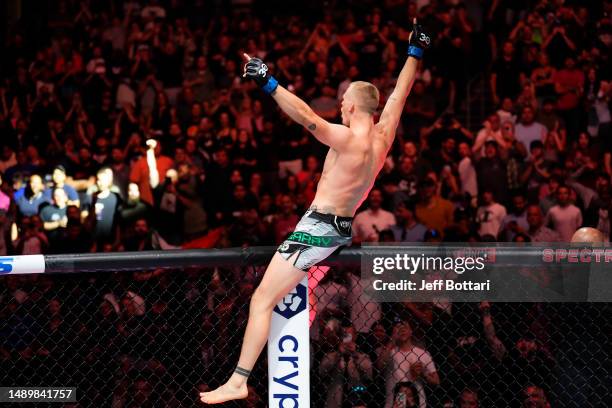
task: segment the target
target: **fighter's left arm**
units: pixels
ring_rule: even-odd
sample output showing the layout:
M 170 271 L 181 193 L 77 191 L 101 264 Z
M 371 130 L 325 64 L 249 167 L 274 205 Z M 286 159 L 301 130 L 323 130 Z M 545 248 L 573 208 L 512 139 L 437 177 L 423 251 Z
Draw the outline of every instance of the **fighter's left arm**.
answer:
M 382 130 L 382 134 L 386 145 L 389 148 L 393 142 L 395 134 L 407 97 L 410 92 L 416 76 L 418 63 L 422 56 L 424 51 L 429 45 L 431 41 L 430 36 L 424 32 L 422 27 L 418 25 L 415 18 L 414 23 L 413 31 L 410 38 L 410 45 L 408 49 L 408 57 L 401 71 L 393 91 L 389 97 L 383 110 L 377 126 Z

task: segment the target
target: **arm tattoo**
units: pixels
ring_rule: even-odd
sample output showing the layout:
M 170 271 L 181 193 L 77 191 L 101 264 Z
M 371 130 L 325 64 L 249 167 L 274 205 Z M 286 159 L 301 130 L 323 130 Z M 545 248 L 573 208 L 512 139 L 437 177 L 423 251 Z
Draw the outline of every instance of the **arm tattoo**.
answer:
M 312 131 L 316 130 L 316 124 L 313 123 L 309 125 L 308 128 L 311 132 Z

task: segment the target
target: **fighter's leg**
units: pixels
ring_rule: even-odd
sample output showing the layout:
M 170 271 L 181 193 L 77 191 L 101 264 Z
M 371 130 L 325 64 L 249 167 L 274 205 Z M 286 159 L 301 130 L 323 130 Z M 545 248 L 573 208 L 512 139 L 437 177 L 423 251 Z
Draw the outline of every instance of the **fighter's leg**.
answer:
M 249 318 L 243 341 L 238 367 L 251 371 L 255 363 L 267 341 L 269 333 L 272 312 L 276 304 L 300 282 L 305 277 L 305 272 L 293 266 L 292 258 L 286 260 L 276 251 L 259 285 L 253 295 L 250 303 Z M 229 400 L 247 398 L 247 377 L 234 372 L 229 380 L 222 386 L 213 391 L 200 394 L 202 401 L 209 404 L 221 403 Z

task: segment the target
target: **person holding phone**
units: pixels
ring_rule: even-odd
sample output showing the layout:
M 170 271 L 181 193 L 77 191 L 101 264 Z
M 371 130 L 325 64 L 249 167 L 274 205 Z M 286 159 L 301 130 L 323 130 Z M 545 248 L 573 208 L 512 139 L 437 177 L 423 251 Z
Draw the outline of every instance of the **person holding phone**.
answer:
M 373 365 L 367 354 L 358 351 L 356 343 L 356 330 L 352 327 L 345 327 L 342 339 L 337 351 L 332 351 L 324 356 L 319 367 L 320 374 L 329 380 L 325 382 L 328 384 L 326 403 L 325 408 L 342 408 L 344 399 L 347 389 L 370 382 L 373 376 Z

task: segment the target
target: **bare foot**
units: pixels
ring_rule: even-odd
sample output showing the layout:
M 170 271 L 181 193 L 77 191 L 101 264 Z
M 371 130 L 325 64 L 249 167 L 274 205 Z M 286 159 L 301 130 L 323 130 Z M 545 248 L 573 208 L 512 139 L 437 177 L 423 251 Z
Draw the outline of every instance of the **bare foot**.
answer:
M 248 390 L 246 382 L 243 382 L 239 385 L 235 385 L 231 380 L 214 390 L 209 392 L 204 392 L 200 393 L 200 397 L 202 402 L 209 404 L 217 404 L 225 402 L 230 400 L 243 399 L 248 396 Z

